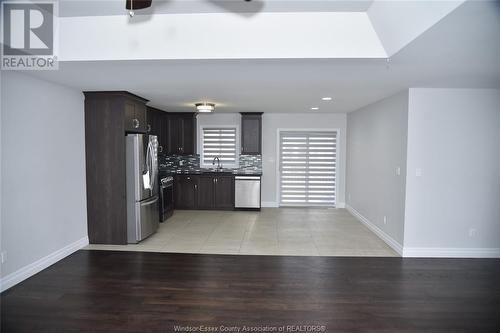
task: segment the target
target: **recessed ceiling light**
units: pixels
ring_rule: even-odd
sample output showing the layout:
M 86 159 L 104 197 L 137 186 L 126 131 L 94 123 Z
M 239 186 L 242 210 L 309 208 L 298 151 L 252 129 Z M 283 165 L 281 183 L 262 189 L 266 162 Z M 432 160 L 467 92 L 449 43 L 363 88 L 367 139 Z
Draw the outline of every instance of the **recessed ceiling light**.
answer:
M 332 97 L 323 97 L 322 100 L 325 101 L 331 101 L 332 99 Z
M 311 107 L 311 110 L 319 110 L 319 107 Z

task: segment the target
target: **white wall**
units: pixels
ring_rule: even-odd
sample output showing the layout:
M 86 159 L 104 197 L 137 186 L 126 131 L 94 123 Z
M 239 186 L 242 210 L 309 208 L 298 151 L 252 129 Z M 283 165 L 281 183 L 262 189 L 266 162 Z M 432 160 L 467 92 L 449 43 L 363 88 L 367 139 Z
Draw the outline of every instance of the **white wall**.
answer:
M 404 91 L 358 110 L 347 114 L 347 158 L 346 185 L 347 205 L 395 241 L 400 249 L 403 245 L 405 200 L 406 160 L 408 101 L 408 91 Z M 397 168 L 401 169 L 398 176 Z M 383 222 L 386 215 L 386 223 Z
M 1 193 L 2 203 L 1 221 L 2 225 L 1 249 L 6 255 L 6 261 L 1 267 L 2 289 L 7 288 L 70 253 L 88 242 L 87 234 L 84 125 L 84 100 L 81 92 L 37 79 L 27 75 L 13 72 L 3 72 L 2 76 L 1 99 L 1 133 L 2 155 L 1 177 L 2 181 Z
M 262 122 L 263 130 L 262 137 L 263 141 L 262 154 L 263 173 L 262 180 L 262 204 L 265 206 L 278 206 L 277 175 L 277 132 L 279 128 L 284 129 L 340 129 L 338 148 L 338 171 L 337 180 L 338 184 L 337 191 L 337 205 L 342 207 L 345 201 L 345 170 L 346 118 L 346 114 L 332 114 L 318 113 L 316 114 L 312 113 L 264 113 Z M 226 114 L 218 114 L 198 115 L 198 127 L 208 125 L 233 125 L 240 126 L 241 116 L 235 113 L 228 113 Z
M 407 170 L 405 233 L 405 255 L 457 255 L 472 256 L 476 252 L 479 256 L 500 255 L 500 90 L 446 89 L 410 89 L 409 98 L 408 153 Z M 421 169 L 421 177 L 416 177 L 417 169 Z

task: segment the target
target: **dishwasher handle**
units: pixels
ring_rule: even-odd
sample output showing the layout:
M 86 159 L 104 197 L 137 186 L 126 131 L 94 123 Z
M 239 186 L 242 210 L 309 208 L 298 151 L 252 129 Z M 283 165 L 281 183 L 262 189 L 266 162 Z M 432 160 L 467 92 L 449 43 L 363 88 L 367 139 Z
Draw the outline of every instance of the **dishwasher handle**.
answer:
M 259 176 L 235 176 L 235 180 L 259 180 L 262 178 Z

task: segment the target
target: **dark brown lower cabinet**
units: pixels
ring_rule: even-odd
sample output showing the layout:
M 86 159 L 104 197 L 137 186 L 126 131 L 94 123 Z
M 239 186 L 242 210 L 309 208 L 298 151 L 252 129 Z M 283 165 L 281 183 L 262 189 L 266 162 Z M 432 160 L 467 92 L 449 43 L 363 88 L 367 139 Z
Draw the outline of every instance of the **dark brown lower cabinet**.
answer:
M 180 175 L 176 177 L 174 190 L 175 192 L 175 209 L 195 209 L 210 210 L 215 209 L 226 210 L 230 210 L 234 209 L 234 177 L 231 175 Z
M 186 176 L 182 175 L 175 178 L 174 190 L 175 194 L 175 198 L 174 205 L 176 209 L 197 209 L 198 205 L 197 204 L 197 192 L 199 177 L 194 175 Z
M 215 200 L 214 199 L 214 193 L 215 177 L 209 176 L 199 176 L 198 199 L 198 209 L 213 209 Z
M 217 176 L 215 183 L 215 194 L 214 196 L 215 200 L 214 205 L 216 209 L 234 209 L 234 176 Z

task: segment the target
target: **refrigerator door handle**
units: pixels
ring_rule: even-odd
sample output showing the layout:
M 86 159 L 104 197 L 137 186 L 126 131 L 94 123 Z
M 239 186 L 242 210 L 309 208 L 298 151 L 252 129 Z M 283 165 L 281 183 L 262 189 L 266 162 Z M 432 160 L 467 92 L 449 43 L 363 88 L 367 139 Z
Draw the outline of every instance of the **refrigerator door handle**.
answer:
M 152 190 L 154 193 L 154 188 L 157 186 L 159 186 L 158 179 L 158 164 L 157 159 L 154 148 L 152 145 L 152 154 L 153 174 L 152 181 L 153 187 L 152 185 Z
M 153 153 L 152 151 L 153 149 L 151 141 L 149 141 L 148 144 L 148 154 L 149 158 L 148 161 L 149 181 L 149 188 L 152 194 L 153 188 L 154 171 L 153 160 Z
M 146 155 L 144 161 L 144 167 L 143 174 L 146 174 L 149 170 L 149 166 L 148 164 L 149 160 L 150 146 L 150 142 L 148 142 L 148 144 L 146 148 Z
M 152 193 L 154 192 L 154 188 L 157 184 L 155 182 L 157 179 L 157 167 L 155 157 L 155 148 L 153 142 L 150 142 L 151 150 L 150 154 L 151 162 L 151 189 Z
M 143 172 L 143 181 L 144 187 L 145 189 L 149 189 L 151 192 L 151 182 L 152 184 L 151 177 L 152 177 L 151 173 L 151 169 L 152 169 L 150 165 L 151 157 L 151 144 L 149 141 L 146 151 L 145 165 L 145 169 Z
M 153 192 L 154 180 L 154 169 L 153 150 L 153 146 L 151 142 L 149 144 L 150 150 L 149 154 L 150 158 L 150 187 L 151 193 Z
M 152 191 L 154 191 L 154 187 L 158 186 L 157 179 L 158 170 L 157 163 L 157 148 L 153 143 L 155 142 L 151 142 L 151 152 L 152 172 L 152 180 L 151 178 L 152 184 Z

